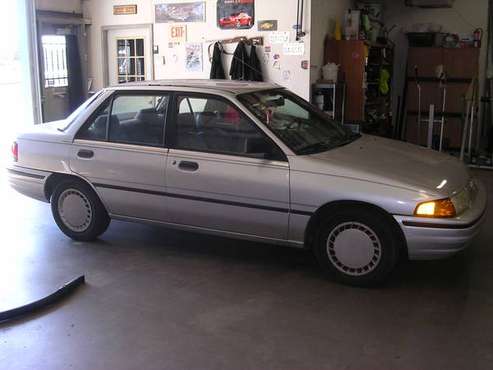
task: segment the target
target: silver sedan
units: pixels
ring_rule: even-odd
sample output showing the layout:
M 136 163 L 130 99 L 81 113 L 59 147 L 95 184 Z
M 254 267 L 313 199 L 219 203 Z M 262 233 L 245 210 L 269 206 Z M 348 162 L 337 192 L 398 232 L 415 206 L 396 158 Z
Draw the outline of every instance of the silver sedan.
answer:
M 50 203 L 55 221 L 63 232 L 73 239 L 86 241 L 95 239 L 105 231 L 112 219 L 160 224 L 183 229 L 296 247 L 312 249 L 323 268 L 342 282 L 358 285 L 368 285 L 382 282 L 395 267 L 399 258 L 434 259 L 452 255 L 462 250 L 478 232 L 483 220 L 486 206 L 486 192 L 482 184 L 471 177 L 463 164 L 456 159 L 421 147 L 377 137 L 353 134 L 299 97 L 278 86 L 269 84 L 218 81 L 183 80 L 146 82 L 104 89 L 86 102 L 65 120 L 42 125 L 19 136 L 12 146 L 13 161 L 8 170 L 12 187 L 25 195 Z

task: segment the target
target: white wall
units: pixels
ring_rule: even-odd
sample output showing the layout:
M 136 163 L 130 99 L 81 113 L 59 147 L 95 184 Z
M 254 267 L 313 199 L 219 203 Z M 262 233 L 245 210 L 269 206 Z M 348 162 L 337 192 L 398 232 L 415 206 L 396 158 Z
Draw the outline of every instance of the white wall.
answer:
M 335 1 L 321 0 L 312 0 L 311 25 L 312 32 L 310 41 L 311 47 L 311 64 L 310 79 L 311 83 L 316 82 L 321 76 L 321 68 L 323 64 L 324 54 L 324 41 L 327 34 L 332 35 L 334 30 L 336 19 L 343 25 L 343 18 L 346 11 L 352 6 L 352 0 L 339 0 Z
M 384 14 L 386 26 L 390 26 L 395 24 L 399 26 L 391 33 L 391 37 L 396 43 L 396 47 L 394 79 L 394 96 L 393 98 L 394 108 L 397 101 L 397 96 L 402 94 L 406 73 L 407 49 L 407 40 L 405 35 L 402 31 L 405 27 L 410 26 L 416 23 L 434 23 L 442 25 L 444 32 L 464 34 L 471 34 L 476 27 L 484 28 L 486 36 L 488 9 L 488 0 L 456 0 L 452 9 L 426 9 L 405 7 L 404 1 L 387 0 Z M 488 42 L 484 36 L 480 58 L 480 74 L 479 79 L 482 89 L 485 73 L 486 47 Z
M 277 19 L 279 31 L 290 31 L 292 42 L 295 38 L 295 32 L 293 26 L 296 22 L 296 8 L 297 0 L 255 0 L 255 19 L 256 23 L 251 30 L 222 30 L 217 27 L 216 12 L 217 0 L 206 0 L 206 23 L 187 23 L 188 42 L 196 42 L 203 43 L 203 54 L 204 68 L 202 73 L 186 73 L 183 61 L 184 45 L 172 48 L 168 48 L 168 37 L 170 24 L 160 23 L 154 25 L 154 44 L 159 46 L 159 54 L 154 56 L 155 79 L 178 78 L 209 78 L 210 66 L 207 53 L 208 40 L 224 39 L 239 36 L 264 36 L 265 45 L 269 45 L 268 36 L 269 32 L 257 32 L 257 22 L 260 20 Z M 154 23 L 154 4 L 168 2 L 184 2 L 184 0 L 133 0 L 129 3 L 138 5 L 138 15 L 113 16 L 113 5 L 122 5 L 122 0 L 84 0 L 84 16 L 92 21 L 89 32 L 90 48 L 89 56 L 90 76 L 95 78 L 95 88 L 101 88 L 103 84 L 103 63 L 101 33 L 101 26 L 141 24 L 146 23 Z M 311 0 L 305 0 L 305 13 L 304 20 L 306 36 L 305 41 L 305 56 L 283 56 L 282 51 L 282 45 L 272 45 L 272 51 L 267 59 L 262 47 L 257 48 L 259 59 L 264 62 L 264 78 L 276 82 L 285 86 L 306 98 L 310 96 L 310 70 L 301 69 L 301 61 L 310 59 L 310 48 Z M 273 69 L 272 64 L 274 54 L 280 54 L 281 69 Z M 231 61 L 230 57 L 225 57 L 223 63 L 227 73 Z M 233 52 L 236 44 L 226 46 L 228 52 Z M 178 63 L 173 63 L 173 54 L 178 55 Z M 163 64 L 163 55 L 167 64 Z M 289 79 L 284 78 L 288 73 Z

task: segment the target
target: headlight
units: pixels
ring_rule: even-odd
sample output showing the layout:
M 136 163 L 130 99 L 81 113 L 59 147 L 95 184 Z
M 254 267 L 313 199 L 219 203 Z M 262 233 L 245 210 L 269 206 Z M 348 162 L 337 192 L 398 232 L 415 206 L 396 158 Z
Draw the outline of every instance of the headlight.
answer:
M 418 204 L 415 211 L 415 215 L 421 217 L 451 218 L 456 216 L 456 210 L 454 205 L 452 201 L 448 198 L 439 200 L 429 201 Z

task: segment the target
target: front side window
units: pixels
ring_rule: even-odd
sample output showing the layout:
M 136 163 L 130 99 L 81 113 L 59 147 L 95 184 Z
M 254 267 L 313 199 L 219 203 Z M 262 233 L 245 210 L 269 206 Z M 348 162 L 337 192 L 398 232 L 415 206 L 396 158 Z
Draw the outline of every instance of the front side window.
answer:
M 274 159 L 280 159 L 284 156 L 280 151 L 260 129 L 232 104 L 222 99 L 212 96 L 178 95 L 176 101 L 176 127 L 171 132 L 170 142 L 173 147 L 179 149 L 209 152 L 222 154 Z
M 332 120 L 328 116 L 297 96 L 283 89 L 276 89 L 239 95 L 238 98 L 245 106 L 249 110 L 281 140 L 297 154 L 310 154 L 329 150 L 333 148 L 347 144 L 357 139 L 359 135 L 353 134 L 338 123 Z
M 164 137 L 164 127 L 166 115 L 168 107 L 169 96 L 165 94 L 144 94 L 126 95 L 118 95 L 114 98 L 109 123 L 109 135 L 108 140 L 112 142 L 154 146 L 159 146 L 163 145 Z

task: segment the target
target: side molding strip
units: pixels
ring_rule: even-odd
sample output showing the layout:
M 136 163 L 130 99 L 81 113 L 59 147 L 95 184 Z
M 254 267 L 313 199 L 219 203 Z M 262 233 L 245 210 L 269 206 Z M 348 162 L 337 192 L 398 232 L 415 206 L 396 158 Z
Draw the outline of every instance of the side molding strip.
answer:
M 12 169 L 8 169 L 8 173 L 9 172 L 16 175 L 33 178 L 40 179 L 44 179 L 45 177 L 45 176 L 34 174 L 29 173 Z
M 206 202 L 247 208 L 258 209 L 269 211 L 284 213 L 290 213 L 302 215 L 306 216 L 310 216 L 314 213 L 303 211 L 294 210 L 290 210 L 287 208 L 282 208 L 259 205 L 237 202 L 208 198 L 187 195 L 163 192 L 159 191 L 150 190 L 134 188 L 130 188 L 121 186 L 97 183 L 92 184 L 97 188 L 101 188 L 118 190 L 130 192 L 147 194 L 168 197 L 183 199 Z

